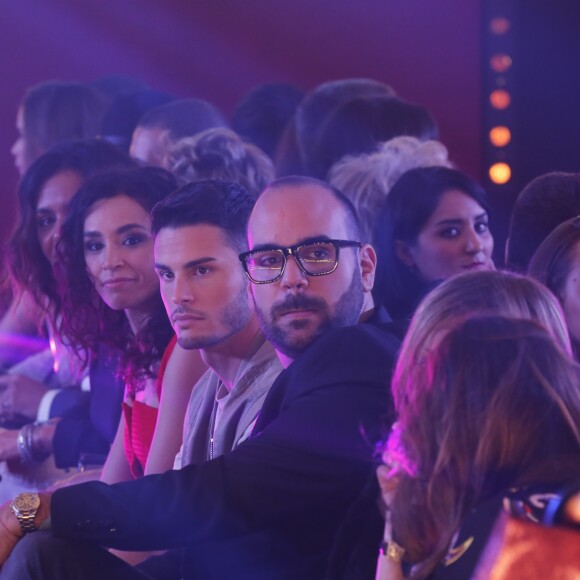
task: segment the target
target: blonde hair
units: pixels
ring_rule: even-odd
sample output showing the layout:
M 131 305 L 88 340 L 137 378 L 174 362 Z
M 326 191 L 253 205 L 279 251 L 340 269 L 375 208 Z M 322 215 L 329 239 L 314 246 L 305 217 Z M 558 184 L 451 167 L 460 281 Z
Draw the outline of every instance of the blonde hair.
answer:
M 192 137 L 186 137 L 179 140 L 171 147 L 165 161 L 166 168 L 174 174 L 180 186 L 193 181 L 209 178 L 233 181 L 240 184 L 256 197 L 275 177 L 275 171 L 272 162 L 268 156 L 256 146 L 245 142 L 233 131 L 223 128 L 214 128 L 199 133 Z
M 413 471 L 402 474 L 391 505 L 393 530 L 414 566 L 410 578 L 425 578 L 445 555 L 455 534 L 470 511 L 483 500 L 513 487 L 553 483 L 559 485 L 576 479 L 580 473 L 580 391 L 578 387 L 580 368 L 562 349 L 551 333 L 535 320 L 510 318 L 501 316 L 475 316 L 454 327 L 427 355 L 417 374 L 418 383 L 413 399 L 399 408 L 399 435 L 396 441 L 402 458 L 408 458 Z
M 503 271 L 482 271 L 461 274 L 449 279 L 436 288 L 421 302 L 414 315 L 402 345 L 393 378 L 393 394 L 396 407 L 414 398 L 414 392 L 418 387 L 416 375 L 428 350 L 445 335 L 467 319 L 474 316 L 497 315 L 517 319 L 533 320 L 544 327 L 553 336 L 560 347 L 568 354 L 573 353 L 564 315 L 559 303 L 548 289 L 529 277 Z
M 328 179 L 331 184 L 345 194 L 356 207 L 362 226 L 364 241 L 371 241 L 376 218 L 383 208 L 389 191 L 402 174 L 413 168 L 436 166 L 452 167 L 447 150 L 443 144 L 434 140 L 422 141 L 412 136 L 399 136 L 381 144 L 377 151 L 369 154 L 353 156 L 346 156 L 334 165 L 329 172 Z

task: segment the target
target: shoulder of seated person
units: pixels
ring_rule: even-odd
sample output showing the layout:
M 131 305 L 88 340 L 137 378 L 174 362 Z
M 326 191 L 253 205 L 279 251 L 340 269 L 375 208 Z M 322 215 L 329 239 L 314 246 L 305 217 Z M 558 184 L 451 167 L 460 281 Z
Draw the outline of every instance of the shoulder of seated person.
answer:
M 352 347 L 353 345 L 357 347 L 362 346 L 360 342 L 367 343 L 372 342 L 384 345 L 392 341 L 396 342 L 400 341 L 397 329 L 391 322 L 377 324 L 371 323 L 360 323 L 330 330 L 318 339 L 312 346 L 312 348 L 324 348 L 329 344 L 333 343 L 339 346 Z

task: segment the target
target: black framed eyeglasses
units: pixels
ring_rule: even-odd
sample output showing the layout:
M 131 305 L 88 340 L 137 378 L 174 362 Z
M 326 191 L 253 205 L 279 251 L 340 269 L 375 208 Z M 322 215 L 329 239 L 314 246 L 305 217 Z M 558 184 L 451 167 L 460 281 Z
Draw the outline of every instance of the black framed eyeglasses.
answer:
M 362 243 L 358 241 L 319 239 L 285 248 L 274 246 L 249 251 L 240 254 L 239 258 L 249 279 L 256 284 L 265 284 L 275 282 L 281 278 L 285 269 L 288 255 L 294 256 L 301 270 L 308 276 L 321 276 L 330 274 L 335 271 L 338 265 L 340 248 L 347 247 L 362 247 Z

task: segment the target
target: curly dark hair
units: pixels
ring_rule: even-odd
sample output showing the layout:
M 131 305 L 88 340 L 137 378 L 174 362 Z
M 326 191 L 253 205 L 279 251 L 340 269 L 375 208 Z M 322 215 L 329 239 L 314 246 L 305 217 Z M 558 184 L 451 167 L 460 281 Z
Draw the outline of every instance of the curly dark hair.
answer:
M 119 170 L 103 173 L 87 181 L 72 200 L 67 217 L 63 225 L 61 238 L 58 248 L 62 269 L 58 272 L 62 288 L 62 332 L 67 343 L 82 357 L 96 352 L 99 344 L 105 343 L 121 354 L 121 373 L 131 391 L 135 391 L 144 376 L 154 377 L 157 373 L 155 367 L 173 335 L 173 331 L 165 311 L 160 294 L 155 295 L 149 315 L 137 334 L 133 333 L 124 312 L 111 309 L 99 296 L 87 272 L 84 253 L 84 222 L 97 201 L 123 195 L 128 196 L 149 212 L 156 203 L 163 199 L 177 187 L 174 177 L 163 169 L 147 167 L 132 169 Z
M 133 166 L 134 162 L 124 153 L 109 143 L 99 140 L 89 140 L 66 143 L 55 147 L 35 161 L 22 177 L 18 190 L 19 210 L 18 222 L 6 248 L 6 257 L 14 294 L 19 295 L 29 291 L 37 304 L 54 312 L 58 312 L 60 302 L 55 278 L 51 265 L 43 253 L 38 238 L 36 211 L 41 191 L 48 180 L 60 173 L 68 171 L 73 172 L 87 179 L 106 169 L 116 167 Z

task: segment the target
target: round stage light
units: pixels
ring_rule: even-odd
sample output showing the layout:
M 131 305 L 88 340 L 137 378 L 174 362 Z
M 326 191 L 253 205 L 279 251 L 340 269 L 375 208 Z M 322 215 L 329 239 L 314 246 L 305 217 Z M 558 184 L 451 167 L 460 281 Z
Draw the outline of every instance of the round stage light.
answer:
M 508 91 L 501 89 L 497 89 L 492 92 L 489 97 L 491 105 L 495 108 L 501 110 L 505 109 L 510 106 L 511 101 L 511 97 Z
M 499 185 L 507 183 L 511 177 L 511 168 L 507 163 L 499 162 L 492 165 L 489 169 L 489 176 L 492 182 Z
M 510 56 L 506 54 L 498 53 L 492 56 L 490 60 L 490 65 L 492 70 L 498 73 L 505 73 L 510 68 L 512 64 L 512 60 Z
M 490 130 L 489 135 L 490 142 L 497 147 L 504 147 L 510 143 L 511 139 L 511 132 L 508 127 L 504 126 L 495 126 Z
M 490 30 L 493 34 L 497 35 L 501 35 L 506 34 L 510 27 L 510 21 L 504 17 L 494 17 L 490 22 Z

